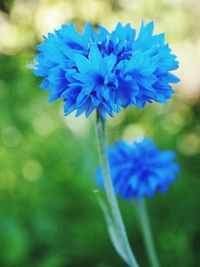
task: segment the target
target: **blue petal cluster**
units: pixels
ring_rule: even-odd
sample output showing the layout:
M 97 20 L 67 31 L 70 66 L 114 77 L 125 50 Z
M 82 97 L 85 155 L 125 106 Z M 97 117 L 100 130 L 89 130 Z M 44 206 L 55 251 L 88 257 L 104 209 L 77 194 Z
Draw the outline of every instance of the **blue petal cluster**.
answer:
M 53 33 L 49 33 L 42 44 L 37 47 L 39 52 L 36 58 L 36 62 L 34 70 L 35 75 L 44 78 L 40 86 L 43 89 L 50 90 L 49 103 L 59 98 L 63 98 L 64 102 L 64 113 L 67 115 L 76 110 L 76 117 L 85 112 L 87 117 L 93 110 L 97 109 L 102 118 L 105 119 L 107 114 L 113 117 L 113 112 L 119 112 L 122 107 L 125 108 L 129 106 L 144 107 L 146 103 L 154 101 L 164 103 L 172 96 L 173 92 L 170 84 L 178 82 L 180 80 L 169 72 L 178 68 L 178 63 L 175 56 L 171 54 L 171 50 L 164 40 L 164 33 L 153 36 L 154 23 L 150 22 L 147 26 L 142 23 L 139 33 L 128 24 L 123 27 L 120 22 L 112 32 L 99 25 L 97 32 L 94 31 L 89 23 L 87 23 L 82 33 L 78 33 L 73 23 L 69 25 L 64 25 Z
M 143 197 L 144 195 L 152 197 L 156 191 L 165 192 L 168 188 L 170 184 L 176 180 L 176 175 L 179 170 L 179 165 L 174 162 L 175 156 L 175 151 L 160 151 L 154 143 L 149 139 L 144 139 L 143 141 L 132 143 L 131 144 L 121 141 L 115 143 L 113 147 L 108 146 L 108 157 L 111 175 L 115 192 L 125 199 L 138 198 Z M 98 166 L 96 176 L 99 186 L 103 188 L 103 184 L 102 171 Z

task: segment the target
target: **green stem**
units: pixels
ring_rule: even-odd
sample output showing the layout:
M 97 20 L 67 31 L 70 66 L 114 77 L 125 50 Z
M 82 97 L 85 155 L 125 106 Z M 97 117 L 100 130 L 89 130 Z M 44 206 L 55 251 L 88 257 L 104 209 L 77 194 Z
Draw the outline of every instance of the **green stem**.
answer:
M 141 224 L 141 228 L 143 235 L 144 240 L 146 248 L 149 258 L 150 262 L 152 267 L 160 267 L 160 266 L 156 252 L 154 243 L 152 235 L 152 232 L 149 220 L 145 202 L 143 198 L 142 198 L 138 200 L 138 206 L 139 216 Z
M 97 132 L 97 136 L 99 152 L 99 156 L 102 169 L 103 173 L 105 189 L 107 197 L 110 207 L 113 219 L 117 228 L 118 234 L 120 238 L 120 240 L 126 254 L 128 261 L 130 267 L 139 267 L 134 256 L 129 243 L 126 232 L 122 217 L 120 211 L 117 200 L 115 194 L 110 176 L 108 163 L 107 158 L 106 148 L 105 127 L 105 123 L 97 111 L 97 119 L 96 124 Z

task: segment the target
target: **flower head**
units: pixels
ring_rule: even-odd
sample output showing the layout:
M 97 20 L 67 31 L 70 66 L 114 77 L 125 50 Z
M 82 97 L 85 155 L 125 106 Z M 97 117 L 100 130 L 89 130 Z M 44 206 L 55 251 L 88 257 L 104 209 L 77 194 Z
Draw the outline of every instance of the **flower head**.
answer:
M 43 78 L 40 88 L 50 90 L 49 101 L 51 102 L 59 98 L 63 98 L 64 102 L 64 113 L 67 115 L 76 110 L 76 117 L 85 112 L 87 117 L 93 110 L 97 109 L 100 115 L 105 119 L 107 114 L 113 117 L 113 112 L 119 112 L 122 107 L 125 108 L 129 106 L 143 107 L 148 102 L 157 101 L 155 102 L 165 103 L 167 99 L 171 98 L 173 91 L 170 85 L 179 81 L 177 77 L 169 72 L 178 68 L 178 62 L 175 60 L 176 56 L 172 55 L 169 47 L 164 40 L 164 34 L 153 35 L 154 22 L 150 22 L 147 26 L 142 23 L 139 33 L 136 36 L 136 30 L 131 28 L 130 24 L 123 26 L 119 23 L 111 33 L 100 25 L 96 33 L 88 23 L 81 34 L 77 32 L 74 24 L 64 25 L 53 33 L 49 33 L 42 44 L 37 47 L 40 54 L 36 55 L 35 75 Z
M 175 151 L 160 151 L 153 142 L 149 139 L 144 139 L 143 141 L 137 142 L 130 144 L 123 141 L 116 142 L 113 147 L 108 146 L 108 157 L 110 169 L 111 176 L 115 192 L 125 199 L 138 198 L 142 197 L 145 195 L 152 197 L 156 191 L 165 192 L 168 188 L 170 184 L 176 180 L 176 175 L 179 169 L 179 165 L 174 162 L 175 156 Z M 101 187 L 103 186 L 102 171 L 98 166 L 96 178 L 98 182 Z

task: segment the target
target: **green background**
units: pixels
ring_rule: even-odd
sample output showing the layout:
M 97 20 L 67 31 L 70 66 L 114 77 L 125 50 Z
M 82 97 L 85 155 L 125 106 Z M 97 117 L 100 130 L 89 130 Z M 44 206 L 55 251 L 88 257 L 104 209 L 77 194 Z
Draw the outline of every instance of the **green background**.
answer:
M 157 249 L 162 266 L 200 267 L 200 129 L 200 108 L 199 104 L 200 86 L 199 72 L 200 40 L 200 26 L 197 22 L 200 14 L 200 1 L 181 1 L 177 0 L 163 1 L 132 0 L 104 1 L 81 0 L 65 1 L 21 1 L 0 1 L 0 25 L 1 29 L 0 54 L 0 266 L 5 267 L 111 267 L 126 266 L 115 252 L 109 239 L 103 217 L 96 198 L 96 186 L 94 178 L 95 169 L 98 162 L 95 133 L 95 118 L 93 114 L 88 120 L 83 117 L 75 119 L 74 114 L 64 118 L 62 100 L 50 105 L 47 100 L 47 92 L 39 89 L 39 79 L 35 78 L 29 67 L 35 54 L 35 45 L 41 42 L 42 35 L 59 27 L 60 23 L 74 21 L 80 30 L 86 21 L 90 21 L 94 26 L 100 23 L 111 29 L 118 21 L 129 22 L 138 29 L 142 19 L 146 22 L 155 20 L 156 32 L 165 31 L 167 40 L 180 61 L 180 68 L 176 73 L 181 79 L 181 83 L 175 88 L 176 94 L 167 105 L 149 104 L 143 109 L 124 110 L 114 118 L 108 119 L 107 130 L 109 144 L 118 139 L 133 140 L 144 135 L 152 138 L 161 149 L 173 149 L 177 151 L 177 161 L 182 165 L 178 181 L 170 187 L 169 192 L 163 195 L 158 194 L 147 202 Z M 125 221 L 130 241 L 141 267 L 149 266 L 142 241 L 134 201 L 120 201 L 120 205 Z

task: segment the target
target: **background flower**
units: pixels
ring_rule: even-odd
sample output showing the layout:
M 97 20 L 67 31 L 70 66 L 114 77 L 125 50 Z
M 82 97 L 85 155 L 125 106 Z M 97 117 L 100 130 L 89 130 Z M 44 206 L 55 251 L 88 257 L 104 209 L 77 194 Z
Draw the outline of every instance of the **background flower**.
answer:
M 175 156 L 175 151 L 160 151 L 153 142 L 149 139 L 144 139 L 143 141 L 139 141 L 131 144 L 121 141 L 115 143 L 113 147 L 109 146 L 108 149 L 108 156 L 110 168 L 111 176 L 115 190 L 122 198 L 126 199 L 143 197 L 145 195 L 152 197 L 156 191 L 165 192 L 168 188 L 170 184 L 176 180 L 176 175 L 179 169 L 179 165 L 174 162 Z M 97 168 L 97 179 L 100 186 L 103 186 L 102 172 L 100 168 Z
M 44 40 L 44 43 L 38 46 L 39 53 L 36 58 L 35 73 L 36 75 L 44 78 L 40 86 L 43 89 L 47 89 L 51 91 L 49 98 L 50 103 L 59 98 L 64 98 L 64 113 L 67 115 L 76 110 L 76 117 L 85 112 L 87 117 L 95 108 L 105 120 L 107 114 L 113 117 L 113 112 L 119 112 L 122 106 L 124 108 L 134 105 L 141 108 L 148 102 L 156 101 L 165 104 L 167 99 L 171 98 L 173 91 L 170 85 L 179 81 L 177 77 L 169 72 L 178 68 L 178 62 L 175 60 L 176 56 L 172 55 L 169 47 L 164 40 L 164 34 L 153 35 L 154 22 L 150 22 L 147 26 L 142 23 L 139 33 L 128 24 L 123 27 L 120 22 L 112 32 L 107 31 L 104 27 L 99 26 L 97 32 L 94 31 L 89 23 L 87 23 L 82 33 L 78 33 L 73 23 L 69 25 L 63 25 L 61 29 L 49 34 Z

